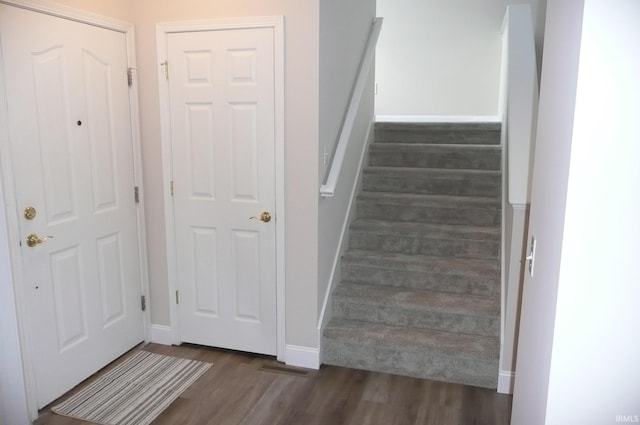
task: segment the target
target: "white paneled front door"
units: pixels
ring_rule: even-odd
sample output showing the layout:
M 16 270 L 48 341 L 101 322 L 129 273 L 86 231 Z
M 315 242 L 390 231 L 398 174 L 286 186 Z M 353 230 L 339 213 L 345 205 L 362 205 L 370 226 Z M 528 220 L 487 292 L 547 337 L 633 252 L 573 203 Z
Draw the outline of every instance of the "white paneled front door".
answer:
M 134 168 L 125 35 L 120 32 L 6 5 L 0 3 L 0 29 L 8 110 L 10 156 L 19 220 L 21 269 L 19 273 L 29 352 L 37 394 L 38 407 L 44 406 L 143 340 L 143 322 L 140 304 L 141 285 L 134 187 Z
M 276 249 L 274 67 L 274 28 L 255 28 L 169 33 L 167 39 L 168 73 L 175 223 L 177 285 L 179 289 L 179 337 L 181 341 L 267 354 L 276 354 Z

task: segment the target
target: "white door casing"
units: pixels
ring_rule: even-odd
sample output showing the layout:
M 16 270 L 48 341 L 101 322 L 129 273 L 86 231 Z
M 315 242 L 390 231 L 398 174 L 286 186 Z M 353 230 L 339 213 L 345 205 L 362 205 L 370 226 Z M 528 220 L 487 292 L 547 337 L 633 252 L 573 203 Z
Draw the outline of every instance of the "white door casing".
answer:
M 281 356 L 284 352 L 284 275 L 283 247 L 283 175 L 281 18 L 260 18 L 252 20 L 224 21 L 158 25 L 159 61 L 168 60 L 168 77 L 164 65 L 160 71 L 161 102 L 168 106 L 163 112 L 163 148 L 166 182 L 173 192 L 166 207 L 171 290 L 179 291 L 179 303 L 172 306 L 172 323 L 176 342 L 188 342 Z M 259 217 L 264 210 L 273 217 L 269 223 L 249 217 Z
M 8 140 L 2 147 L 10 159 L 3 163 L 5 190 L 14 200 L 8 214 L 15 217 L 16 228 L 13 260 L 20 323 L 25 335 L 25 364 L 32 381 L 30 407 L 42 407 L 144 339 L 143 315 L 140 308 L 140 297 L 146 278 L 141 266 L 145 251 L 138 245 L 140 212 L 133 198 L 138 163 L 131 93 L 127 83 L 127 69 L 129 61 L 128 36 L 122 28 L 112 29 L 81 22 L 75 15 L 73 21 L 0 3 L 0 33 L 2 37 L 3 73 L 7 103 Z M 32 248 L 24 242 L 28 234 L 53 237 Z M 29 205 L 36 209 L 36 217 L 30 220 L 21 213 Z

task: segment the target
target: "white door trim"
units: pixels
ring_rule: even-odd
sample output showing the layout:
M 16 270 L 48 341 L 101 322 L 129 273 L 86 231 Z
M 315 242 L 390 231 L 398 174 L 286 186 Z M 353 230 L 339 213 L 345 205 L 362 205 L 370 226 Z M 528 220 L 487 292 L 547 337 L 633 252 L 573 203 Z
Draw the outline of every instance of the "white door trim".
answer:
M 283 362 L 285 358 L 285 198 L 284 100 L 284 19 L 281 15 L 271 17 L 258 17 L 157 23 L 156 30 L 160 108 L 161 116 L 161 138 L 164 194 L 164 203 L 169 296 L 170 302 L 170 324 L 173 343 L 180 343 L 178 320 L 178 308 L 173 295 L 177 289 L 176 241 L 175 237 L 173 204 L 170 192 L 170 186 L 173 179 L 172 160 L 172 150 L 169 124 L 170 112 L 170 102 L 164 67 L 160 64 L 166 60 L 167 44 L 167 36 L 172 33 L 237 29 L 272 28 L 274 33 L 275 117 L 275 141 L 276 201 L 277 218 L 276 223 L 276 264 L 277 358 Z
M 2 180 L 0 188 L 0 201 L 4 201 L 4 215 L 0 213 L 0 227 L 6 228 L 8 252 L 4 252 L 4 240 L 0 240 L 0 263 L 11 265 L 6 275 L 12 277 L 12 286 L 3 289 L 0 284 L 0 298 L 15 302 L 7 302 L 8 308 L 0 308 L 0 320 L 4 323 L 17 323 L 17 329 L 10 329 L 19 342 L 19 350 L 5 350 L 4 362 L 0 366 L 0 373 L 5 368 L 14 374 L 16 370 L 23 370 L 24 382 L 12 381 L 12 395 L 15 399 L 15 406 L 26 405 L 28 410 L 24 415 L 30 422 L 38 418 L 37 400 L 29 346 L 26 337 L 23 280 L 21 273 L 22 256 L 19 247 L 20 240 L 19 225 L 13 176 L 13 166 L 9 159 L 10 147 L 8 129 L 8 115 L 4 82 L 4 66 L 2 52 L 0 51 L 0 122 L 0 128 L 5 129 L 0 134 L 0 176 Z M 131 126 L 134 168 L 134 180 L 140 191 L 140 201 L 137 208 L 138 254 L 140 266 L 141 288 L 142 294 L 148 294 L 149 290 L 143 196 L 143 185 L 137 85 L 134 34 L 134 26 L 126 22 L 41 0 L 0 0 L 0 4 L 4 4 L 104 28 L 123 33 L 126 39 L 128 64 L 132 68 L 133 83 L 130 89 Z M 150 339 L 150 313 L 148 308 L 143 315 L 146 342 Z

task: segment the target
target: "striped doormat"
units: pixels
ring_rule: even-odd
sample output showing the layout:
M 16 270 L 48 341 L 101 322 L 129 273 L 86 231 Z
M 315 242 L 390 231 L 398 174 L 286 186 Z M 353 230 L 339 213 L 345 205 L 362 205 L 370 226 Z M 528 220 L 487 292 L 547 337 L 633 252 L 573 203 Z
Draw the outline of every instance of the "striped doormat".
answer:
M 145 351 L 139 351 L 69 399 L 55 406 L 51 410 L 58 414 L 106 425 L 148 425 L 185 390 L 213 365 L 208 363 L 156 354 Z

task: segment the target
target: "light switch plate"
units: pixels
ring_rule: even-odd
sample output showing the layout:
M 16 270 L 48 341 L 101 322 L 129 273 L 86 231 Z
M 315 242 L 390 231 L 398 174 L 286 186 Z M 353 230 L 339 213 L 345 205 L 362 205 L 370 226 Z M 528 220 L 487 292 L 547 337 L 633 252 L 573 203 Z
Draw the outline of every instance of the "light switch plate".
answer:
M 536 250 L 536 241 L 535 237 L 532 236 L 530 246 L 529 255 L 525 258 L 528 262 L 528 268 L 530 276 L 533 277 L 534 273 L 535 256 Z

